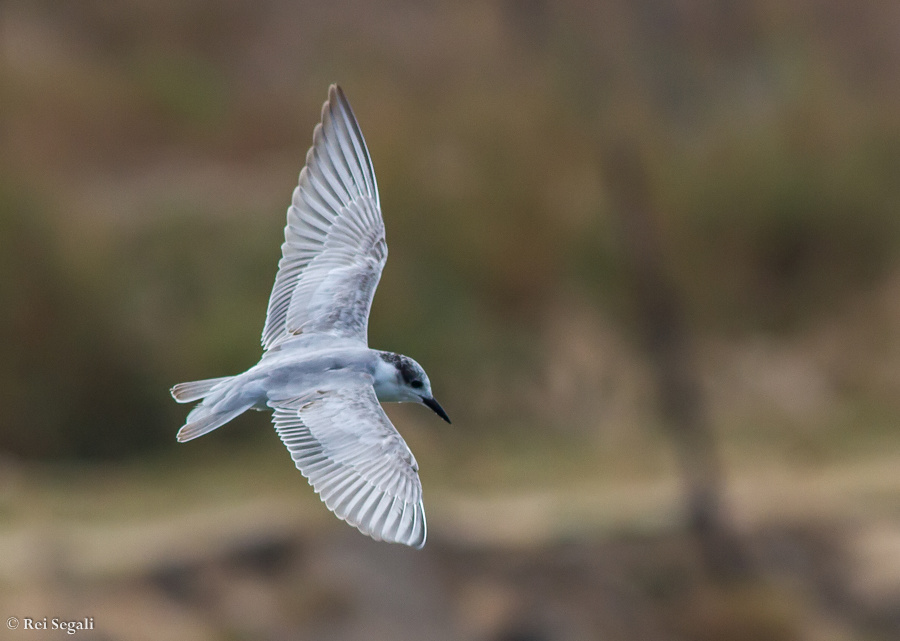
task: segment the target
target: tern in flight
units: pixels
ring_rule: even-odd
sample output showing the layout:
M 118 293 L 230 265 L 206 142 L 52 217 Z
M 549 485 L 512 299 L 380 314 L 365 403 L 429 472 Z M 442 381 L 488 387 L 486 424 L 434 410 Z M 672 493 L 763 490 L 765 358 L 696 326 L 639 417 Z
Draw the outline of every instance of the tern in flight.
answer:
M 374 169 L 361 130 L 341 88 L 332 84 L 288 210 L 282 252 L 262 334 L 263 355 L 257 364 L 239 375 L 178 384 L 171 389 L 174 399 L 182 403 L 199 401 L 176 436 L 183 443 L 218 428 L 249 409 L 272 410 L 274 426 L 298 468 L 331 511 L 372 538 L 422 548 L 426 539 L 426 524 L 417 461 L 385 413 L 380 402 L 414 402 L 424 404 L 449 423 L 449 417 L 434 398 L 430 381 L 422 367 L 408 356 L 368 348 L 367 327 L 372 300 L 388 254 Z

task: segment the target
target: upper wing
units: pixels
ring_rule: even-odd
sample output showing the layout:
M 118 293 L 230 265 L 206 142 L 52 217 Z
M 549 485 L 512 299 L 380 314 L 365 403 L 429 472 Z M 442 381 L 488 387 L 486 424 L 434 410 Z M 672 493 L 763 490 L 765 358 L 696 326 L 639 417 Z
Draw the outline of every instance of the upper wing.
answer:
M 351 388 L 322 392 L 308 399 L 299 399 L 276 406 L 274 413 L 275 428 L 299 469 L 328 507 L 338 516 L 374 539 L 401 543 L 419 548 L 425 544 L 426 525 L 418 467 L 413 455 L 382 409 L 371 385 L 361 385 Z
M 363 136 L 346 97 L 336 84 L 329 88 L 329 98 L 323 106 L 321 123 L 314 129 L 313 144 L 309 151 L 289 208 L 279 269 L 270 298 L 262 339 L 263 349 L 268 349 L 285 338 L 303 332 L 329 333 L 366 342 L 369 309 L 388 253 L 375 176 Z

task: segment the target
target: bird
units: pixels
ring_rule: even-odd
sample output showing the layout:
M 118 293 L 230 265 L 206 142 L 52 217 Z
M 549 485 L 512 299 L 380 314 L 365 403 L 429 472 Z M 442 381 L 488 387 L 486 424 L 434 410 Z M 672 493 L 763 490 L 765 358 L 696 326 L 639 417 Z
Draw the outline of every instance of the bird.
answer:
M 387 258 L 385 231 L 374 168 L 360 127 L 342 88 L 332 84 L 287 213 L 282 254 L 268 304 L 262 339 L 263 353 L 258 363 L 241 374 L 177 384 L 169 390 L 178 403 L 198 402 L 176 435 L 179 442 L 187 442 L 218 428 L 250 409 L 272 410 L 275 430 L 303 475 L 332 513 L 374 539 L 420 548 L 425 544 L 427 529 L 417 460 L 380 405 L 384 402 L 421 403 L 450 424 L 450 418 L 433 396 L 431 383 L 424 369 L 409 356 L 369 348 L 367 333 L 369 310 Z

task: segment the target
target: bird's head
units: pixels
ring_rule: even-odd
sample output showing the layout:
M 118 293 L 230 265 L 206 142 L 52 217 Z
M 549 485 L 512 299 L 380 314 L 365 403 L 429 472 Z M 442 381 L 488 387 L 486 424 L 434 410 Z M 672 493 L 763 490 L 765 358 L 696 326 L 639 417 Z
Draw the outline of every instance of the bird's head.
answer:
M 451 422 L 445 411 L 435 399 L 432 392 L 430 380 L 422 367 L 414 360 L 406 356 L 389 352 L 381 352 L 380 356 L 388 367 L 379 367 L 374 385 L 377 397 L 382 401 L 403 402 L 415 402 L 423 404 L 431 409 L 447 422 Z

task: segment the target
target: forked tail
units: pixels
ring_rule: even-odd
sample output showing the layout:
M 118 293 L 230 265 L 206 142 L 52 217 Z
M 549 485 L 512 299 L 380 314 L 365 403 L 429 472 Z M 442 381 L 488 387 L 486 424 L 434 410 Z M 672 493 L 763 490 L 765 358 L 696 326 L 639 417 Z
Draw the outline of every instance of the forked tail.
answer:
M 183 383 L 176 385 L 170 390 L 173 397 L 179 404 L 202 400 L 188 415 L 186 424 L 182 426 L 177 434 L 177 441 L 184 442 L 199 437 L 225 424 L 244 412 L 253 405 L 253 401 L 241 398 L 239 394 L 234 393 L 234 386 L 227 383 L 236 377 L 223 377 Z

